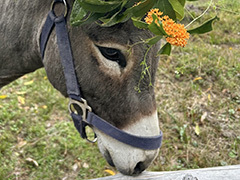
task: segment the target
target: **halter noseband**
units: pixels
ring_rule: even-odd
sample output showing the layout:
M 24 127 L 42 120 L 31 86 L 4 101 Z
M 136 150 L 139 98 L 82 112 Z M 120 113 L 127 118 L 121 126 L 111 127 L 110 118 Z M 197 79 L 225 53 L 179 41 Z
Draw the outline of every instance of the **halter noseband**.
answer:
M 73 59 L 69 37 L 67 27 L 66 18 L 68 11 L 68 6 L 65 0 L 54 0 L 52 4 L 52 8 L 48 15 L 42 30 L 40 38 L 40 51 L 43 60 L 46 46 L 50 35 L 54 27 L 56 28 L 57 43 L 60 55 L 61 62 L 63 69 L 66 83 L 67 91 L 70 100 L 69 105 L 69 110 L 75 126 L 82 138 L 86 139 L 91 142 L 95 142 L 97 139 L 95 133 L 95 139 L 92 141 L 90 141 L 86 133 L 86 126 L 94 127 L 98 129 L 104 133 L 121 142 L 142 149 L 151 150 L 160 148 L 162 141 L 162 133 L 160 130 L 160 134 L 156 136 L 145 137 L 132 135 L 115 127 L 98 116 L 94 113 L 89 105 L 88 105 L 86 100 L 82 98 L 79 84 L 77 80 Z M 53 9 L 56 3 L 63 3 L 65 7 L 65 11 L 64 15 L 56 16 Z M 80 108 L 82 112 L 80 116 L 74 108 L 74 106 Z

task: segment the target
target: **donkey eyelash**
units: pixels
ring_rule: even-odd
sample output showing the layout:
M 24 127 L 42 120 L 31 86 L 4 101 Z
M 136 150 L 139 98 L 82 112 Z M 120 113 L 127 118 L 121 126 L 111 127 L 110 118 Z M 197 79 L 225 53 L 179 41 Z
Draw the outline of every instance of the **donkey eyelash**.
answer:
M 120 67 L 125 68 L 127 64 L 125 57 L 120 50 L 113 48 L 98 46 L 97 47 L 103 56 L 107 59 L 111 61 L 114 61 L 118 63 Z

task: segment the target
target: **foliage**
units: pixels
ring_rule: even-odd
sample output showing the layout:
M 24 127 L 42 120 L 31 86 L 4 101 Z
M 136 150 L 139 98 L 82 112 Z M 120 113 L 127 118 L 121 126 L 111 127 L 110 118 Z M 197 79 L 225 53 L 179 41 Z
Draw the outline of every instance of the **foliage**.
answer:
M 98 0 L 77 0 L 74 4 L 72 13 L 71 20 L 72 25 L 79 25 L 83 23 L 88 23 L 92 21 L 100 20 L 101 23 L 98 23 L 102 26 L 110 26 L 127 21 L 131 18 L 140 19 L 153 7 L 159 9 L 174 20 L 178 19 L 182 19 L 184 15 L 184 10 L 185 0 L 141 0 L 143 1 L 135 0 L 117 0 L 119 1 L 113 0 L 106 1 Z
M 176 37 L 172 34 L 166 33 L 166 28 L 161 23 L 165 21 L 160 20 L 154 13 L 151 14 L 153 21 L 148 24 L 142 21 L 143 18 L 152 8 L 157 9 L 174 21 L 181 20 L 184 18 L 184 7 L 186 3 L 186 0 L 122 0 L 110 0 L 106 1 L 100 0 L 79 0 L 75 1 L 71 15 L 71 24 L 76 26 L 77 25 L 82 25 L 88 23 L 97 22 L 100 26 L 107 27 L 112 26 L 116 24 L 125 22 L 130 19 L 132 20 L 135 26 L 141 29 L 148 29 L 155 35 L 154 39 L 144 40 L 149 43 L 150 40 L 152 46 L 163 38 L 173 38 L 176 40 L 170 41 L 159 50 L 158 54 L 170 54 L 171 50 L 171 44 L 176 45 L 176 43 L 172 43 L 179 39 L 179 36 Z M 195 29 L 191 29 L 188 33 L 195 33 L 202 34 L 208 32 L 212 30 L 212 21 L 218 18 L 214 18 L 207 22 L 203 24 Z M 173 26 L 172 29 L 176 29 Z M 177 32 L 177 30 L 174 31 Z

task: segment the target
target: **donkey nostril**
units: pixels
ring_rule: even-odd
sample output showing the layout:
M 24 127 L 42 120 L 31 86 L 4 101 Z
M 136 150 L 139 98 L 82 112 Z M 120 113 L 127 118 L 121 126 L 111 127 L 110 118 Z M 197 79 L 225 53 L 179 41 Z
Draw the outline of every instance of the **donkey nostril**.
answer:
M 143 162 L 138 162 L 134 169 L 133 175 L 138 175 L 143 171 L 147 168 L 146 167 Z

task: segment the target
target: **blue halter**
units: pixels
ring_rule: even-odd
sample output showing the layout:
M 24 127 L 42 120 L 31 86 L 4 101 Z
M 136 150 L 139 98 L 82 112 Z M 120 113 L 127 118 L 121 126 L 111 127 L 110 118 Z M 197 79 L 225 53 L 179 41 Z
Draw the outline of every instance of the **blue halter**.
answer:
M 151 150 L 160 148 L 162 141 L 162 131 L 159 135 L 148 137 L 136 136 L 123 131 L 115 127 L 98 116 L 92 112 L 91 106 L 88 106 L 87 101 L 83 99 L 80 91 L 80 87 L 77 78 L 74 66 L 71 48 L 67 27 L 66 19 L 68 8 L 68 6 L 65 0 L 54 0 L 52 5 L 52 9 L 49 13 L 42 29 L 42 32 L 40 38 L 40 51 L 43 60 L 46 46 L 50 35 L 55 26 L 58 47 L 60 54 L 61 62 L 63 69 L 66 83 L 67 91 L 70 100 L 69 105 L 69 110 L 75 126 L 82 138 L 86 139 L 90 141 L 86 133 L 86 126 L 94 127 L 113 138 L 123 143 L 142 149 Z M 55 3 L 63 3 L 65 6 L 65 15 L 56 16 L 53 10 Z M 79 115 L 76 110 L 73 108 L 73 104 L 76 108 L 77 105 L 83 112 Z M 95 138 L 92 142 L 96 142 L 97 138 L 95 133 Z

